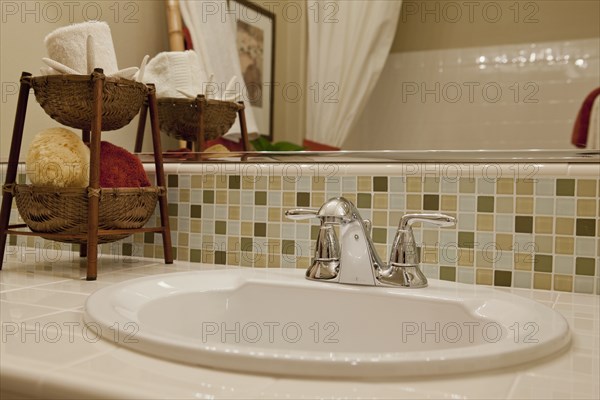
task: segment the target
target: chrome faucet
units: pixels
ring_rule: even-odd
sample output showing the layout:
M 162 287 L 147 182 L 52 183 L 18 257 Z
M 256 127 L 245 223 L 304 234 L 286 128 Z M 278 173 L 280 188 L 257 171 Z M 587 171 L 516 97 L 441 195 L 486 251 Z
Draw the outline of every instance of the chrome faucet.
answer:
M 402 217 L 393 245 L 389 263 L 384 264 L 376 251 L 370 235 L 371 221 L 363 220 L 354 204 L 343 197 L 329 199 L 320 209 L 298 209 L 288 210 L 285 214 L 289 219 L 298 220 L 312 218 L 320 218 L 321 224 L 316 245 L 315 256 L 306 273 L 307 279 L 358 285 L 380 286 L 427 287 L 427 280 L 419 268 L 420 260 L 411 227 L 414 222 L 427 222 L 442 226 L 453 226 L 456 222 L 455 218 L 441 214 L 408 214 Z M 333 225 L 340 225 L 340 241 L 336 235 Z

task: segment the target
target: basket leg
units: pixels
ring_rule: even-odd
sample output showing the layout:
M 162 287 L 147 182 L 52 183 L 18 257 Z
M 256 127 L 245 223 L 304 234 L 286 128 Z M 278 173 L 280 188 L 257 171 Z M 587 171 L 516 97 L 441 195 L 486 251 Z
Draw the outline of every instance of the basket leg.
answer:
M 9 186 L 15 183 L 17 175 L 18 165 L 27 108 L 28 97 L 31 86 L 30 80 L 31 74 L 24 71 L 21 76 L 19 93 L 9 156 L 5 181 L 5 185 Z M 0 258 L 0 269 L 2 269 L 4 259 L 7 237 L 7 230 L 9 225 L 13 196 L 12 192 L 8 190 L 3 193 L 2 203 L 0 213 L 0 252 L 2 255 Z
M 166 181 L 164 173 L 161 142 L 160 139 L 160 133 L 158 119 L 158 110 L 154 85 L 148 85 L 149 89 L 148 99 L 149 107 L 153 146 L 157 185 L 161 187 L 165 188 L 165 192 L 158 197 L 162 231 L 164 257 L 165 263 L 169 264 L 173 263 L 171 235 L 168 211 L 168 206 L 166 188 Z
M 142 150 L 146 122 L 148 106 L 145 100 L 140 110 L 138 126 L 135 143 L 134 150 L 135 153 L 140 153 Z
M 202 94 L 196 97 L 196 101 L 199 113 L 199 121 L 198 130 L 196 133 L 196 143 L 194 151 L 198 153 L 202 152 L 204 148 L 204 143 L 205 121 L 204 110 L 205 98 Z
M 105 76 L 104 75 L 102 69 L 95 69 L 92 75 L 94 99 L 93 104 L 93 113 L 90 143 L 90 174 L 88 192 L 88 229 L 87 252 L 88 256 L 86 281 L 96 280 L 97 274 L 98 240 L 99 207 L 100 185 L 100 150 L 102 119 L 102 96 Z
M 248 151 L 250 150 L 250 146 L 249 142 L 246 122 L 245 113 L 245 106 L 243 100 L 238 103 L 241 104 L 243 108 L 241 108 L 238 112 L 242 141 L 243 149 L 244 151 Z

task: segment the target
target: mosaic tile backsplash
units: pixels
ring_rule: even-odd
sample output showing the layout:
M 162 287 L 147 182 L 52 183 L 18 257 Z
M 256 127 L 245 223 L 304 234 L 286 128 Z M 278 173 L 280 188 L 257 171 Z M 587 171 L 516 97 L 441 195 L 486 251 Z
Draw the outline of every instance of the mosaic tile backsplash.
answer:
M 331 197 L 344 196 L 356 204 L 362 216 L 372 221 L 372 236 L 381 257 L 386 261 L 401 215 L 410 212 L 441 212 L 457 217 L 458 225 L 450 229 L 416 225 L 414 232 L 421 251 L 422 269 L 428 278 L 476 284 L 600 294 L 600 183 L 598 165 L 579 165 L 445 164 L 410 165 L 406 164 L 235 164 L 167 165 L 169 209 L 175 258 L 179 260 L 260 268 L 307 268 L 313 253 L 319 221 L 291 221 L 284 218 L 285 210 L 297 207 L 318 207 Z M 120 256 L 162 257 L 162 239 L 157 233 L 135 234 L 117 243 L 102 245 L 102 252 Z M 39 239 L 10 236 L 8 251 L 22 251 L 25 260 L 25 247 L 41 246 L 50 254 L 53 249 L 71 247 Z M 16 208 L 13 212 L 13 222 L 19 218 Z M 150 223 L 159 221 L 157 213 Z M 24 183 L 24 173 L 18 177 Z

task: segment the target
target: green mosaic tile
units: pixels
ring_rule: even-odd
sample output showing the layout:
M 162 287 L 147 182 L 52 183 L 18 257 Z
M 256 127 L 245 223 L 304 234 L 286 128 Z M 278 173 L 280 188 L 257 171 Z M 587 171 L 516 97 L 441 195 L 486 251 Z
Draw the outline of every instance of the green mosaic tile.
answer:
M 455 282 L 456 280 L 456 269 L 455 267 L 447 266 L 440 266 L 440 272 L 439 279 L 442 280 L 450 281 Z
M 579 219 L 579 217 L 576 221 L 576 236 L 595 236 L 596 224 L 595 219 Z
M 178 176 L 176 175 L 168 175 L 167 178 L 167 183 L 168 187 L 178 187 Z
M 191 249 L 190 252 L 190 261 L 193 262 L 202 262 L 201 255 L 202 255 L 201 250 L 197 249 Z
M 17 245 L 17 236 L 15 235 L 9 235 L 9 244 L 10 246 L 14 246 Z
M 512 271 L 496 270 L 494 272 L 494 286 L 497 286 L 510 287 L 512 282 Z
M 520 233 L 532 233 L 533 231 L 533 217 L 531 216 L 515 216 L 515 232 Z
M 178 248 L 173 246 L 172 249 L 172 255 L 174 260 L 177 260 L 178 259 L 177 254 L 178 256 Z
M 388 190 L 388 178 L 386 177 L 373 177 L 373 191 L 378 192 L 387 192 Z
M 372 238 L 375 243 L 383 243 L 383 244 L 387 243 L 387 229 L 383 228 L 372 228 Z
M 310 205 L 310 193 L 303 192 L 299 192 L 296 196 L 296 205 L 299 207 L 309 207 Z
M 550 255 L 544 255 L 536 254 L 534 257 L 534 270 L 537 272 L 552 272 L 552 256 Z
M 240 241 L 240 247 L 241 251 L 245 252 L 249 252 L 253 250 L 253 242 L 252 238 L 242 237 Z
M 595 272 L 595 260 L 592 258 L 576 257 L 576 275 L 581 275 L 594 276 Z
M 213 190 L 203 190 L 203 203 L 208 204 L 214 204 L 214 202 L 215 194 Z
M 154 242 L 154 233 L 152 232 L 145 232 L 144 235 L 144 243 L 151 244 L 155 243 Z
M 372 206 L 371 204 L 372 198 L 371 194 L 362 193 L 358 193 L 357 196 L 357 207 L 360 208 L 371 208 Z
M 171 216 L 175 217 L 178 216 L 178 204 L 174 203 L 170 203 L 169 205 L 168 203 L 168 215 Z
M 266 223 L 254 223 L 254 236 L 257 237 L 266 237 Z
M 559 196 L 574 196 L 575 192 L 575 180 L 573 179 L 557 179 L 556 184 L 556 195 Z
M 458 232 L 458 247 L 461 248 L 474 248 L 474 232 Z
M 229 175 L 228 188 L 231 189 L 240 189 L 241 185 L 241 177 L 239 176 L 231 175 L 230 177 Z
M 193 218 L 201 218 L 202 216 L 202 206 L 200 205 L 191 205 L 190 214 L 192 219 Z
M 214 263 L 219 265 L 223 265 L 227 264 L 227 259 L 226 252 L 224 251 L 215 251 L 214 258 Z
M 494 212 L 494 197 L 490 196 L 478 196 L 477 199 L 477 211 L 480 212 Z
M 258 192 L 255 192 L 255 199 L 254 204 L 256 205 L 260 205 L 262 206 L 267 205 L 267 192 L 260 191 L 256 191 Z
M 320 226 L 316 225 L 311 225 L 310 230 L 311 230 L 310 235 L 311 233 L 311 240 L 316 240 L 318 236 L 320 230 Z
M 225 235 L 226 233 L 226 229 L 227 225 L 226 221 L 215 221 L 215 234 L 221 234 Z
M 427 210 L 438 211 L 439 209 L 439 195 L 435 195 L 425 194 L 423 197 L 423 210 Z
M 295 241 L 293 240 L 282 240 L 281 243 L 281 254 L 288 255 L 294 255 L 296 250 L 295 245 Z

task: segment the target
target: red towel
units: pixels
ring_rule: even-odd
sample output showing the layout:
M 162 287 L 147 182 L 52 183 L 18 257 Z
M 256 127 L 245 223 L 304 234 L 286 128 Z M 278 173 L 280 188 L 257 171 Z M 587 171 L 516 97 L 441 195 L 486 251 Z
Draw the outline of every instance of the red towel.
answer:
M 592 91 L 585 99 L 578 113 L 574 126 L 571 140 L 572 144 L 579 148 L 585 148 L 587 144 L 588 134 L 592 108 L 595 100 L 600 94 L 600 87 Z

